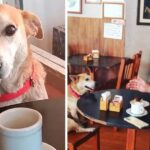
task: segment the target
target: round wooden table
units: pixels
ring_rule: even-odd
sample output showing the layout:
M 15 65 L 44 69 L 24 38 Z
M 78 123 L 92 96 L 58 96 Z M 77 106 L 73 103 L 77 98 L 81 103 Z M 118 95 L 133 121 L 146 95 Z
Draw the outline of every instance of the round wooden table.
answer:
M 114 97 L 114 95 L 122 95 L 123 97 L 123 107 L 120 113 L 116 112 L 104 111 L 100 111 L 100 101 L 101 93 L 105 92 L 104 91 L 96 92 L 92 94 L 87 94 L 82 96 L 78 101 L 77 105 L 79 113 L 80 113 L 85 117 L 92 121 L 105 125 L 116 127 L 125 128 L 127 128 L 127 135 L 126 150 L 134 150 L 135 146 L 135 140 L 136 136 L 135 135 L 136 131 L 138 128 L 133 125 L 130 124 L 125 121 L 124 122 L 124 117 L 130 116 L 126 113 L 126 109 L 130 108 L 130 100 L 131 100 L 136 97 L 139 98 L 141 98 L 145 100 L 150 102 L 150 94 L 148 93 L 143 93 L 136 91 L 125 90 L 125 89 L 118 90 L 112 89 L 114 90 L 106 90 L 111 92 L 112 97 Z M 150 106 L 149 106 L 145 108 L 148 112 L 148 113 L 146 116 L 140 117 L 140 119 L 150 124 Z M 149 129 L 150 127 L 149 125 L 146 129 Z

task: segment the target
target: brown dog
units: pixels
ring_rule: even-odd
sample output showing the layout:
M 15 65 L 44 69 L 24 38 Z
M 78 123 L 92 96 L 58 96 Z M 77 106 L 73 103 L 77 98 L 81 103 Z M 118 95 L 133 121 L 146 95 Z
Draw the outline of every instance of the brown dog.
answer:
M 79 120 L 77 114 L 77 102 L 81 95 L 85 94 L 87 91 L 92 90 L 94 89 L 95 85 L 95 81 L 93 80 L 93 76 L 90 72 L 90 75 L 86 73 L 81 73 L 83 74 L 75 75 L 76 76 L 72 75 L 70 77 L 72 81 L 68 87 L 68 114 L 73 117 L 68 117 L 68 132 L 72 130 L 75 130 L 77 132 L 91 132 L 95 129 L 93 128 L 84 128 L 76 121 L 74 120 Z
M 0 62 L 0 80 L 1 78 L 0 85 L 0 107 L 8 105 L 15 104 L 27 101 L 45 99 L 47 98 L 47 95 L 44 84 L 45 76 L 46 75 L 42 66 L 39 62 L 32 57 L 32 53 L 27 43 L 28 37 L 33 36 L 40 39 L 43 37 L 43 33 L 39 19 L 34 15 L 28 12 L 19 10 L 13 7 L 6 5 L 0 5 Z

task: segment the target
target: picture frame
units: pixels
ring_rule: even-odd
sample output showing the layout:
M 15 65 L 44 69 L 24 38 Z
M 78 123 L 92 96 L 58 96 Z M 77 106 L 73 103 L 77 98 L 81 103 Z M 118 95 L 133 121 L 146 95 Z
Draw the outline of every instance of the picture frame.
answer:
M 103 18 L 109 18 L 120 19 L 124 19 L 124 4 L 122 3 L 112 3 L 106 2 L 108 3 L 103 3 Z
M 101 0 L 85 0 L 85 3 L 88 4 L 100 4 L 101 2 Z
M 67 0 L 67 11 L 68 13 L 72 13 L 81 14 L 82 12 L 82 0 Z
M 150 1 L 148 0 L 138 0 L 137 15 L 137 25 L 150 25 Z
M 16 7 L 23 10 L 23 0 L 16 0 L 15 3 Z
M 6 0 L 0 0 L 0 3 L 11 5 L 15 6 L 18 10 L 19 9 L 23 10 L 23 0 L 14 0 L 12 1 L 8 0 L 10 1 Z

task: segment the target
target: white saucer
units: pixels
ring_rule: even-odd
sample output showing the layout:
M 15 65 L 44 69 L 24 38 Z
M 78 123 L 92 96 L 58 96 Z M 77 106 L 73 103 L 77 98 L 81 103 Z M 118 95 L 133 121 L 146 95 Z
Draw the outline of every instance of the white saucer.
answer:
M 42 150 L 56 150 L 54 147 L 48 144 L 43 142 L 42 145 Z
M 131 108 L 129 108 L 125 111 L 130 115 L 136 117 L 140 117 L 144 116 L 148 114 L 147 110 L 143 111 L 145 112 L 143 113 L 139 115 L 138 115 L 131 113 Z

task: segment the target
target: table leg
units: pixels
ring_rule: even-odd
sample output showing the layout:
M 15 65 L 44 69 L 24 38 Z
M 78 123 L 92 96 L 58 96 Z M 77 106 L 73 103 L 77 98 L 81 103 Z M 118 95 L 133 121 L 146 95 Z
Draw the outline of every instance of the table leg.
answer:
M 134 129 L 127 129 L 127 133 L 126 144 L 126 150 L 135 150 L 135 142 L 136 134 L 136 130 Z

